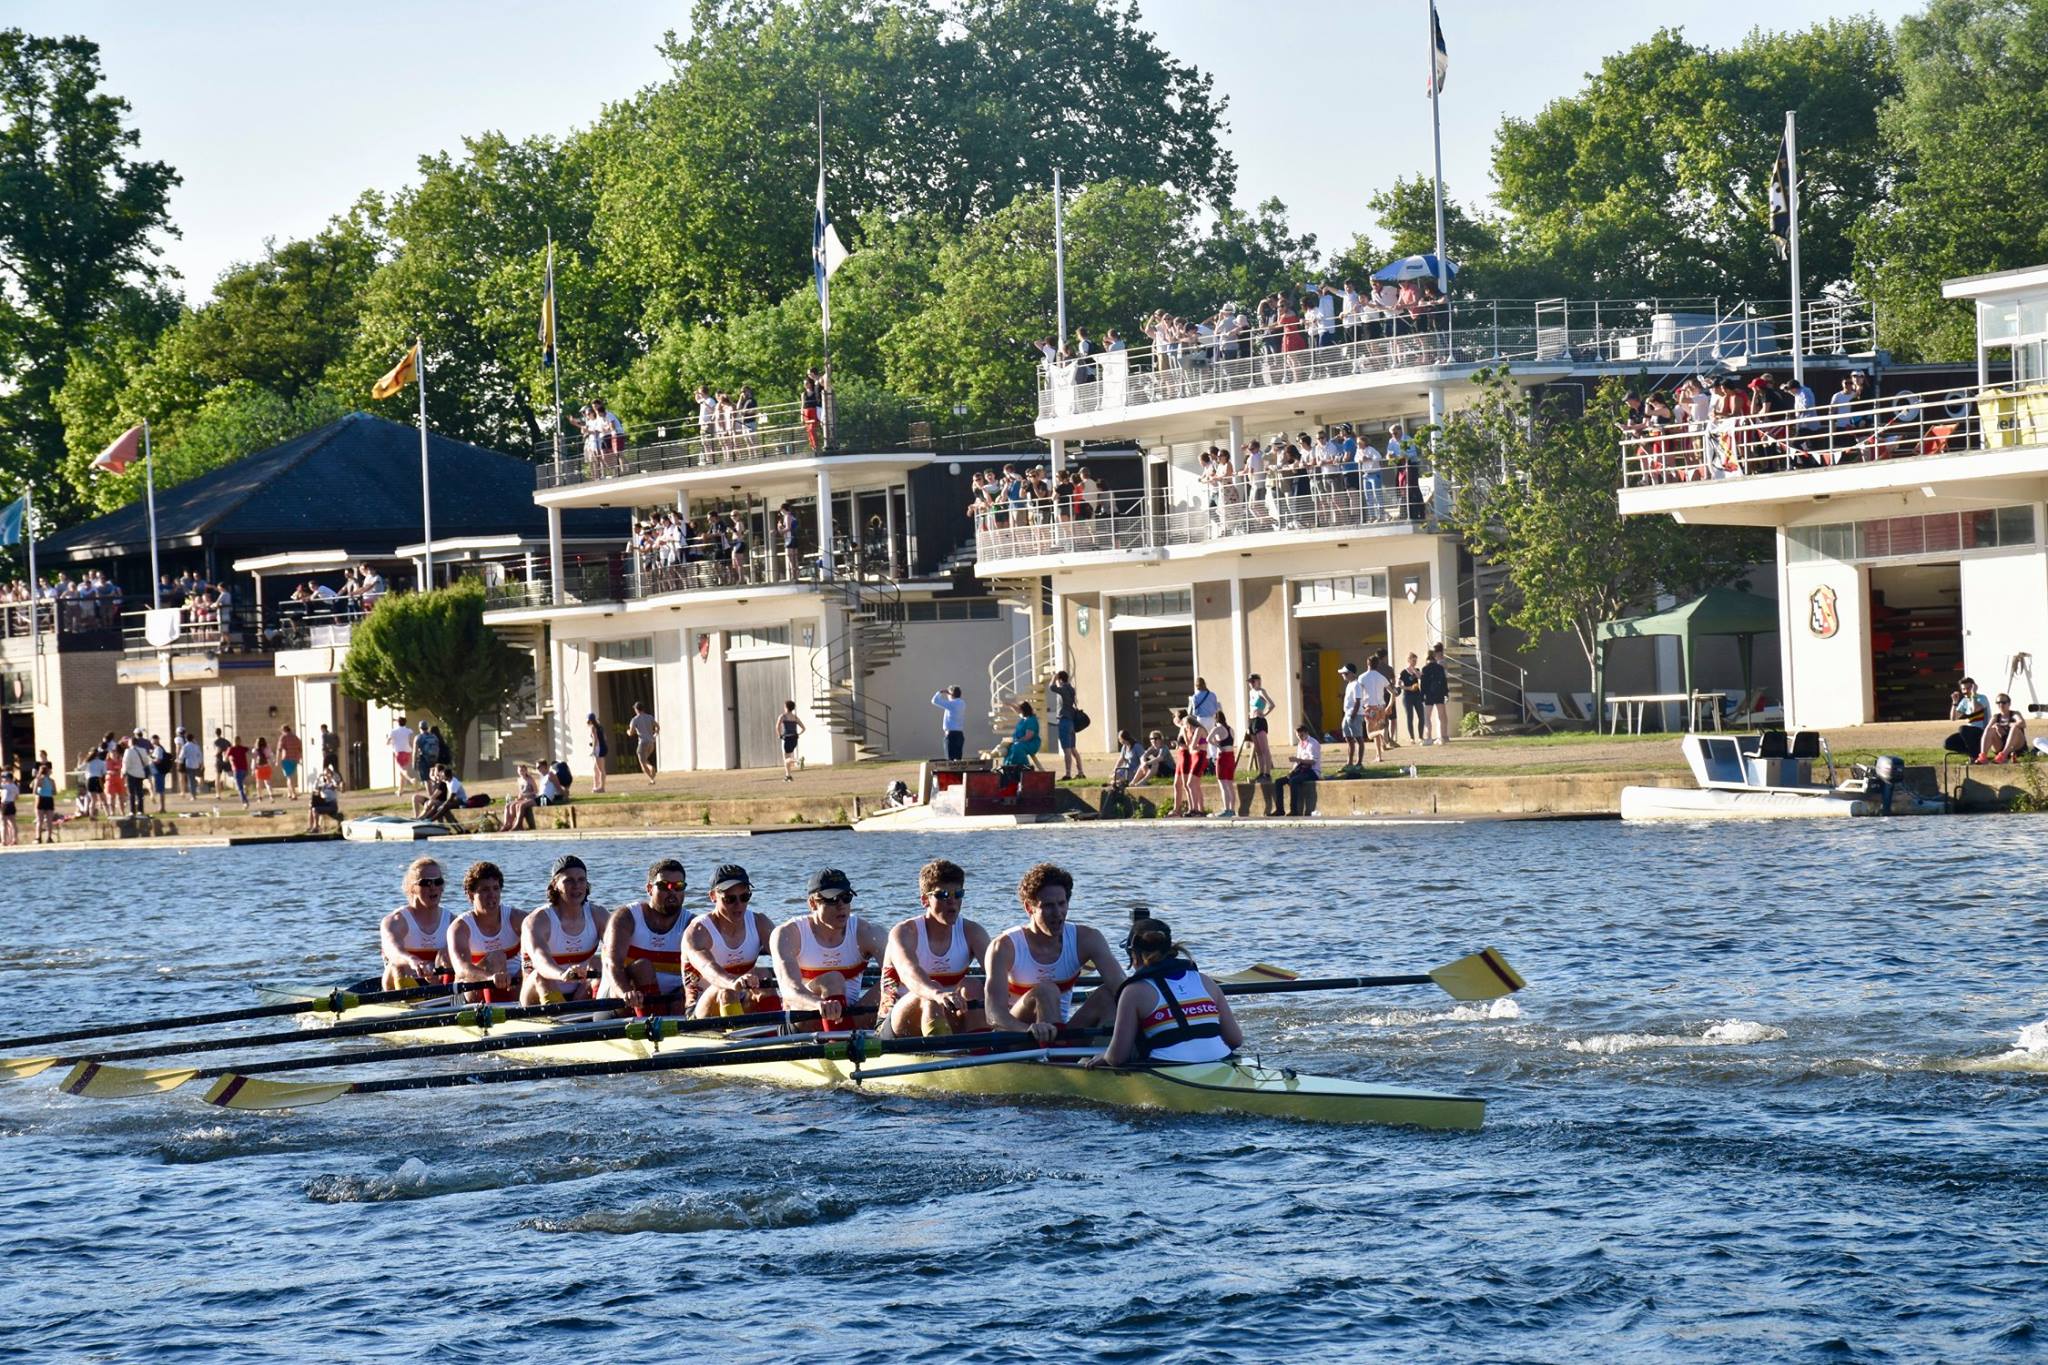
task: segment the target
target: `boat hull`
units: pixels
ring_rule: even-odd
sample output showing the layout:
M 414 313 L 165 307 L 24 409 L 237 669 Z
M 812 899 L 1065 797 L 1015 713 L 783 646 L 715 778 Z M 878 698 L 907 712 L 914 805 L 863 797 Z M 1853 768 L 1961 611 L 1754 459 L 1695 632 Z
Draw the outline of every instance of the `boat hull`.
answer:
M 436 822 L 409 820 L 392 817 L 373 816 L 344 821 L 342 827 L 343 838 L 353 842 L 414 841 L 452 833 L 448 826 Z
M 879 1092 L 1072 1101 L 1182 1113 L 1236 1113 L 1319 1123 L 1397 1125 L 1444 1130 L 1477 1130 L 1484 1121 L 1483 1099 L 1309 1074 L 1237 1061 L 1113 1069 L 1083 1068 L 1068 1061 L 1024 1060 L 864 1079 L 850 1061 L 819 1058 L 728 1065 L 696 1071 L 697 1075 L 800 1087 L 851 1085 Z M 694 1035 L 658 1042 L 629 1038 L 548 1042 L 561 1025 L 524 1019 L 497 1026 L 490 1036 L 531 1032 L 534 1045 L 507 1049 L 495 1055 L 523 1064 L 549 1065 L 623 1061 L 718 1049 L 732 1040 L 718 1035 Z M 487 1036 L 475 1026 L 435 1025 L 428 1016 L 418 1029 L 377 1035 L 384 1041 L 400 1044 L 455 1042 Z M 868 1068 L 892 1068 L 938 1060 L 941 1054 L 891 1053 L 868 1061 Z M 367 1006 L 343 1015 L 344 1019 L 387 1017 L 404 1011 L 390 1006 Z
M 1621 817 L 1626 821 L 1687 821 L 1883 817 L 1880 798 L 1872 794 L 1823 789 L 1810 790 L 1709 788 L 1701 789 L 1630 786 L 1621 790 Z M 1945 803 L 1903 789 L 1894 793 L 1891 816 L 1927 815 L 1945 813 Z

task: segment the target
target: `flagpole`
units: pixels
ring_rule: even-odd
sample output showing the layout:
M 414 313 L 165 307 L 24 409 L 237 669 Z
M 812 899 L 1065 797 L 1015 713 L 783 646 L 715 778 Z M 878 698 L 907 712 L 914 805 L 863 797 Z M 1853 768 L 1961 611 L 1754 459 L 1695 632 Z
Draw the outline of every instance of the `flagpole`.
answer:
M 829 449 L 834 442 L 836 419 L 830 373 L 829 307 L 821 308 L 822 368 L 822 392 L 820 396 L 820 415 L 823 435 L 822 446 Z M 822 212 L 825 159 L 822 91 L 817 98 L 817 133 L 820 186 L 820 212 Z M 829 291 L 829 272 L 821 285 L 821 305 L 825 304 Z M 824 272 L 824 243 L 822 239 L 818 244 L 819 260 L 816 268 Z
M 554 462 L 559 473 L 562 457 L 562 411 L 559 354 L 559 311 L 554 292 L 551 225 L 548 229 L 547 279 L 546 286 L 549 312 L 550 340 L 550 356 L 552 363 L 554 399 Z
M 31 747 L 33 747 L 33 708 L 42 703 L 44 691 L 42 652 L 40 642 L 40 613 L 42 594 L 36 559 L 35 517 L 33 503 L 33 480 L 25 488 L 26 505 L 24 509 L 23 525 L 27 546 L 27 566 L 30 590 L 30 620 L 31 648 L 33 665 L 31 679 L 34 694 L 31 700 Z
M 424 357 L 423 337 L 416 335 L 415 364 L 415 380 L 419 397 L 419 422 L 422 477 L 423 529 L 424 533 L 423 556 L 424 570 L 419 590 L 428 592 L 433 586 L 432 528 L 427 415 L 426 368 Z
M 143 426 L 143 438 L 145 457 L 145 473 L 146 501 L 150 541 L 152 601 L 153 607 L 161 609 L 161 575 L 158 557 L 158 536 L 153 491 L 153 457 L 151 443 L 150 422 L 146 417 Z
M 1449 271 L 1446 244 L 1439 107 L 1440 83 L 1437 64 L 1439 23 L 1434 0 L 1425 0 L 1428 17 L 1428 83 L 1432 119 L 1435 247 L 1439 292 L 1445 312 L 1445 360 L 1449 358 L 1451 311 L 1448 289 Z M 1432 386 L 1429 419 L 1433 426 L 1442 420 L 1441 388 Z
M 1061 169 L 1054 170 L 1055 263 L 1056 275 L 1056 321 L 1058 337 L 1055 347 L 1056 354 L 1065 348 L 1067 337 L 1066 306 L 1064 278 L 1063 181 Z
M 1788 248 L 1791 284 L 1793 371 L 1795 381 L 1803 386 L 1805 349 L 1799 246 L 1800 205 L 1796 137 L 1796 111 L 1788 110 L 1785 116 L 1785 137 L 1787 161 L 1787 204 L 1789 212 L 1789 237 Z

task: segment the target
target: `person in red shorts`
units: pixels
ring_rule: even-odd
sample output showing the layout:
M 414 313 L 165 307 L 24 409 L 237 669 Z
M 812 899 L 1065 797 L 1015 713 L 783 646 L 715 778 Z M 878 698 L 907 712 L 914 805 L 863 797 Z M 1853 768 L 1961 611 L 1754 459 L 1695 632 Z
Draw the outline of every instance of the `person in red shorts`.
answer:
M 1238 813 L 1235 786 L 1235 773 L 1237 764 L 1236 737 L 1224 713 L 1219 709 L 1215 714 L 1213 724 L 1208 732 L 1209 750 L 1213 760 L 1218 785 L 1221 808 L 1218 814 L 1224 818 L 1234 818 Z

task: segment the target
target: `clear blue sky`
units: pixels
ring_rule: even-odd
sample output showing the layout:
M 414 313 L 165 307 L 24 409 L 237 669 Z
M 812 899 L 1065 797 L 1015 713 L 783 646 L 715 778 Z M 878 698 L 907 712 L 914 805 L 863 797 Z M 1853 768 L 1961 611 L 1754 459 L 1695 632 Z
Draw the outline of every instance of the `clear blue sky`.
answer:
M 101 44 L 108 88 L 131 101 L 145 155 L 170 161 L 185 177 L 171 204 L 182 238 L 166 241 L 166 255 L 197 302 L 224 268 L 260 253 L 265 238 L 308 234 L 367 187 L 390 191 L 408 183 L 420 154 L 458 146 L 463 135 L 494 128 L 513 136 L 563 132 L 592 121 L 604 105 L 666 74 L 655 48 L 664 30 L 687 25 L 687 0 L 609 0 L 585 8 L 515 0 L 420 0 L 398 7 L 213 3 L 152 6 L 110 0 L 6 0 L 0 22 L 40 33 L 82 33 Z M 1239 162 L 1241 200 L 1283 199 L 1297 228 L 1315 232 L 1325 252 L 1372 225 L 1365 200 L 1398 176 L 1428 172 L 1431 134 L 1423 84 L 1428 0 L 1148 0 L 1145 19 L 1166 49 L 1212 74 L 1229 101 L 1227 143 Z M 1801 28 L 1832 15 L 1871 11 L 1891 23 L 1920 1 L 1732 0 L 1715 6 L 1584 0 L 1565 8 L 1507 0 L 1438 0 L 1452 65 L 1443 101 L 1444 172 L 1453 193 L 1466 202 L 1488 194 L 1491 137 L 1503 115 L 1527 116 L 1575 89 L 1604 56 L 1675 24 L 1697 42 L 1730 46 L 1754 27 Z

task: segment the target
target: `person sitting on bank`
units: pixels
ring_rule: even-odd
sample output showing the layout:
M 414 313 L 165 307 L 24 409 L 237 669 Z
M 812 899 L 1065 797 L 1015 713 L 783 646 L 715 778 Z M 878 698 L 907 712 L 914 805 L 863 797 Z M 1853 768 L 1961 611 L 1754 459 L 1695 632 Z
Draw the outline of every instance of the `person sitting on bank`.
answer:
M 1308 725 L 1297 725 L 1297 741 L 1293 767 L 1287 775 L 1275 780 L 1275 805 L 1270 814 L 1277 816 L 1288 816 L 1288 792 L 1293 792 L 1294 817 L 1312 816 L 1316 811 L 1322 745 Z
M 1973 761 L 1983 752 L 1984 728 L 1990 711 L 1985 695 L 1979 692 L 1973 679 L 1965 676 L 1951 695 L 1950 719 L 1960 727 L 1944 741 L 1944 749 Z
M 1005 769 L 1021 769 L 1028 766 L 1036 767 L 1035 757 L 1041 746 L 1040 724 L 1031 702 L 1018 700 L 1014 705 L 1019 718 L 1005 750 L 1002 765 Z
M 1986 722 L 1980 752 L 1974 761 L 1978 763 L 2006 763 L 2027 750 L 2026 726 L 2024 718 L 2013 710 L 2009 695 L 2002 693 L 1995 698 L 1995 710 Z
M 309 801 L 308 833 L 319 833 L 322 817 L 333 819 L 338 830 L 342 820 L 338 802 L 341 780 L 337 770 L 332 764 L 327 764 L 312 785 Z
M 531 766 L 522 762 L 516 765 L 517 781 L 514 789 L 508 794 L 500 825 L 500 833 L 508 833 L 531 822 L 533 808 L 539 799 L 539 786 Z

